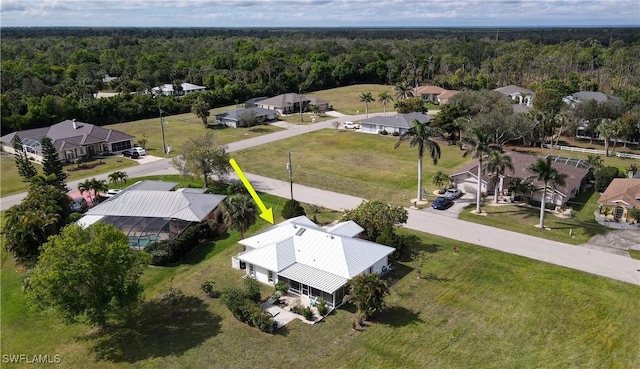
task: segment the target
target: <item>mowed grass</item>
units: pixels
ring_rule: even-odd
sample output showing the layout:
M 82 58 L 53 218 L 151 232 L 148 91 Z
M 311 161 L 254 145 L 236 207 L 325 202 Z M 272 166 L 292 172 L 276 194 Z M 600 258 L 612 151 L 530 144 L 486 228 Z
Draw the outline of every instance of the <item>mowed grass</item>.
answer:
M 139 164 L 134 160 L 118 156 L 99 158 L 94 158 L 85 162 L 88 167 L 99 162 L 105 163 L 91 168 L 77 170 L 78 166 L 75 164 L 67 164 L 64 167 L 68 174 L 67 181 L 72 181 L 97 175 L 121 170 Z M 0 196 L 5 196 L 25 191 L 27 190 L 27 185 L 23 181 L 19 174 L 13 157 L 3 155 L 0 160 L 1 167 L 0 188 Z M 42 165 L 37 163 L 32 163 L 41 175 L 42 172 Z
M 283 180 L 288 180 L 288 174 L 286 170 L 287 153 L 292 151 L 293 179 L 296 183 L 361 197 L 368 199 L 376 199 L 406 206 L 417 196 L 417 150 L 404 143 L 397 149 L 393 149 L 398 137 L 374 135 L 342 130 L 326 129 L 234 153 L 234 158 L 245 171 Z M 442 156 L 437 165 L 433 165 L 431 158 L 425 157 L 423 169 L 423 186 L 430 193 L 437 188 L 432 183 L 433 174 L 440 169 L 450 174 L 453 169 L 471 160 L 462 157 L 462 153 L 457 146 L 449 146 L 441 142 Z
M 565 368 L 629 368 L 637 366 L 640 349 L 639 324 L 636 313 L 640 307 L 640 289 L 635 286 L 447 239 L 413 232 L 422 242 L 413 250 L 418 258 L 397 263 L 388 280 L 391 286 L 385 311 L 359 331 L 350 329 L 355 310 L 349 305 L 337 310 L 319 324 L 309 325 L 294 321 L 274 335 L 268 335 L 235 320 L 219 299 L 204 298 L 200 288 L 202 281 L 213 280 L 217 290 L 240 285 L 243 272 L 230 269 L 230 258 L 239 251 L 237 232 L 232 231 L 213 242 L 201 246 L 178 266 L 162 268 L 150 267 L 143 277 L 147 297 L 142 311 L 154 314 L 138 314 L 132 323 L 99 333 L 82 325 L 63 326 L 54 316 L 28 310 L 19 286 L 24 275 L 3 252 L 2 269 L 2 354 L 30 353 L 60 355 L 64 368 L 251 368 L 255 367 L 292 368 Z M 170 286 L 188 295 L 187 301 L 175 306 L 161 305 L 152 299 L 160 293 L 165 293 Z M 285 200 L 263 195 L 265 203 L 280 209 Z M 251 234 L 267 226 L 266 222 L 258 222 Z M 450 252 L 452 245 L 458 246 L 458 256 Z M 272 290 L 264 286 L 263 298 Z M 423 277 L 418 280 L 418 267 Z
M 610 228 L 601 225 L 595 221 L 594 213 L 598 207 L 599 193 L 590 190 L 580 193 L 567 204 L 573 208 L 571 218 L 559 218 L 549 212 L 545 213 L 544 225 L 549 229 L 542 230 L 536 227 L 539 223 L 540 208 L 510 205 L 493 206 L 485 204 L 481 209 L 489 215 L 485 216 L 478 216 L 471 214 L 471 210 L 475 210 L 475 203 L 470 205 L 459 214 L 459 219 L 509 230 L 516 232 L 575 245 L 586 243 L 592 237 L 610 230 Z M 493 201 L 491 196 L 487 201 Z

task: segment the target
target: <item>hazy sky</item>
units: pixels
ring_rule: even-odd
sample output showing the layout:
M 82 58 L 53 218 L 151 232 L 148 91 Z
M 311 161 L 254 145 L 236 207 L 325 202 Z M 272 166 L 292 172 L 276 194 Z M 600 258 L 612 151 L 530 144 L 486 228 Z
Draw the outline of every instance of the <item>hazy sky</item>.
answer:
M 0 20 L 2 27 L 54 26 L 141 27 L 473 27 L 492 26 L 515 27 L 546 26 L 640 26 L 640 0 L 385 0 L 162 0 L 0 0 Z

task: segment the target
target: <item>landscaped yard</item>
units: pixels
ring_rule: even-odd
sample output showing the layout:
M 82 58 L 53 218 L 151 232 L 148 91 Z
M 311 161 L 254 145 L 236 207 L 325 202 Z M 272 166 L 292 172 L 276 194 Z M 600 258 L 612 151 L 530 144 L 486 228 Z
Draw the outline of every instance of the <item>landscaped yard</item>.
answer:
M 459 214 L 459 219 L 514 231 L 520 233 L 576 245 L 588 242 L 592 236 L 605 232 L 610 229 L 601 225 L 595 221 L 594 213 L 598 208 L 597 202 L 600 195 L 591 190 L 581 193 L 567 204 L 573 209 L 571 218 L 559 218 L 548 212 L 545 216 L 545 227 L 551 228 L 545 231 L 535 227 L 539 222 L 539 207 L 526 207 L 511 205 L 492 206 L 485 204 L 481 209 L 489 214 L 485 216 L 477 216 L 470 213 L 471 209 L 475 210 L 475 202 Z M 492 197 L 488 197 L 487 202 L 493 202 Z
M 404 144 L 397 149 L 392 148 L 397 141 L 397 137 L 367 134 L 342 130 L 326 129 L 234 153 L 234 157 L 245 171 L 283 180 L 288 180 L 288 174 L 286 170 L 287 152 L 292 151 L 293 175 L 293 182 L 370 199 L 376 199 L 405 206 L 410 205 L 410 199 L 417 197 L 417 151 Z M 435 167 L 429 158 L 425 157 L 423 171 L 424 175 L 423 186 L 430 193 L 437 188 L 432 184 L 432 176 L 438 169 L 448 173 L 471 159 L 462 158 L 462 153 L 457 146 L 449 146 L 441 141 L 442 157 Z
M 218 299 L 204 298 L 199 286 L 206 280 L 214 281 L 216 290 L 239 285 L 243 273 L 230 268 L 230 257 L 239 251 L 237 231 L 230 231 L 215 241 L 201 246 L 176 267 L 150 267 L 143 277 L 147 301 L 126 327 L 112 327 L 101 333 L 82 325 L 64 326 L 53 316 L 28 310 L 20 288 L 23 271 L 16 269 L 11 258 L 2 252 L 2 354 L 40 354 L 59 355 L 64 368 L 148 368 L 152 367 L 241 368 L 264 366 L 279 368 L 468 368 L 628 368 L 636 366 L 640 352 L 639 321 L 636 316 L 640 303 L 638 287 L 496 251 L 415 232 L 422 242 L 414 251 L 416 258 L 398 263 L 390 276 L 391 290 L 386 311 L 360 331 L 351 330 L 354 309 L 349 305 L 337 310 L 321 323 L 313 326 L 295 321 L 274 335 L 268 335 L 237 321 Z M 188 297 L 179 303 L 158 302 L 155 297 L 171 288 L 182 290 Z M 278 219 L 284 199 L 261 195 L 267 206 L 272 206 Z M 270 226 L 260 219 L 250 234 Z M 272 290 L 265 286 L 262 293 L 265 298 Z M 459 250 L 457 256 L 450 251 L 454 244 Z M 424 279 L 418 279 L 418 267 Z

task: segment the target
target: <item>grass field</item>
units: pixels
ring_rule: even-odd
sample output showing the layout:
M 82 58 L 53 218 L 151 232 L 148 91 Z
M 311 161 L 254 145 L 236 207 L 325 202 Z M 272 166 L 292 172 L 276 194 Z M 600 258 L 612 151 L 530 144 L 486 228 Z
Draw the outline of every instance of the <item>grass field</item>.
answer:
M 122 157 L 113 156 L 99 159 L 92 159 L 84 163 L 89 166 L 99 162 L 105 163 L 89 169 L 76 170 L 77 164 L 69 164 L 64 167 L 68 172 L 67 182 L 79 179 L 93 176 L 104 173 L 109 173 L 121 170 L 124 168 L 137 165 L 136 161 Z M 25 191 L 27 187 L 20 176 L 16 167 L 13 157 L 3 155 L 0 159 L 1 168 L 0 189 L 0 196 L 5 196 Z M 42 166 L 34 162 L 34 165 L 40 174 L 42 171 Z
M 285 168 L 288 151 L 292 152 L 294 182 L 310 186 L 366 198 L 383 200 L 394 204 L 409 205 L 409 199 L 417 197 L 417 151 L 404 144 L 397 149 L 393 148 L 398 138 L 390 136 L 373 135 L 341 130 L 328 129 L 314 132 L 235 153 L 234 157 L 245 171 L 283 180 L 288 180 L 288 174 Z M 435 167 L 429 158 L 425 158 L 423 169 L 424 176 L 423 185 L 429 193 L 436 189 L 432 182 L 432 175 L 439 169 L 451 174 L 451 170 L 469 161 L 462 157 L 462 153 L 457 146 L 451 146 L 441 143 L 442 157 Z
M 629 368 L 637 366 L 640 353 L 640 322 L 636 316 L 640 303 L 638 287 L 443 238 L 415 233 L 422 243 L 414 249 L 417 258 L 397 263 L 390 277 L 391 293 L 387 299 L 388 309 L 358 332 L 351 329 L 354 311 L 350 305 L 340 308 L 319 324 L 308 325 L 295 321 L 274 335 L 264 334 L 235 320 L 218 299 L 205 299 L 199 288 L 202 281 L 213 280 L 217 290 L 240 284 L 243 272 L 230 269 L 230 257 L 239 251 L 237 232 L 231 231 L 213 242 L 202 245 L 179 265 L 172 267 L 150 267 L 143 276 L 146 298 L 141 310 L 129 320 L 100 333 L 82 325 L 63 326 L 54 316 L 29 310 L 19 286 L 24 275 L 2 251 L 2 354 L 59 354 L 64 368 L 251 368 L 256 367 L 299 368 Z M 183 291 L 187 297 L 173 306 L 153 298 L 170 287 Z M 262 194 L 266 206 L 273 206 L 277 218 L 285 200 Z M 249 231 L 253 233 L 268 225 L 261 221 Z M 459 248 L 458 256 L 449 251 L 454 244 Z M 270 290 L 265 286 L 262 294 L 266 297 Z M 418 280 L 418 267 L 425 278 Z
M 482 207 L 483 211 L 487 212 L 488 216 L 477 216 L 470 213 L 471 210 L 475 210 L 475 202 L 459 214 L 459 219 L 509 230 L 516 232 L 576 245 L 588 242 L 591 237 L 605 232 L 610 229 L 601 225 L 595 221 L 594 213 L 598 208 L 598 199 L 600 195 L 592 190 L 578 194 L 569 204 L 573 209 L 571 218 L 559 218 L 550 213 L 545 213 L 545 226 L 549 230 L 542 230 L 535 227 L 539 222 L 539 207 L 525 207 L 510 205 L 490 206 L 486 205 Z

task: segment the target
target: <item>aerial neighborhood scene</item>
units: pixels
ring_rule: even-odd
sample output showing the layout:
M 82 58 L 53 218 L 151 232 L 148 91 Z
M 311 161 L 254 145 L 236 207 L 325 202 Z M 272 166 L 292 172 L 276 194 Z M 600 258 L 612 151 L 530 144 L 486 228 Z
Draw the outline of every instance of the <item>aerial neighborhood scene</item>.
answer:
M 1 367 L 135 368 L 640 368 L 640 61 L 640 4 L 636 1 L 549 1 L 539 4 L 523 1 L 417 3 L 404 0 L 385 2 L 295 1 L 283 12 L 284 2 L 84 2 L 73 0 L 30 2 L 7 0 L 0 4 L 0 164 L 1 247 L 0 342 Z

